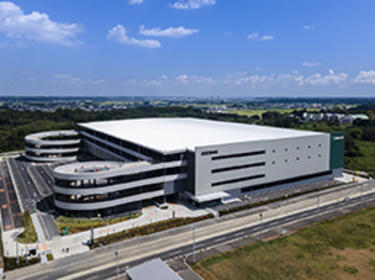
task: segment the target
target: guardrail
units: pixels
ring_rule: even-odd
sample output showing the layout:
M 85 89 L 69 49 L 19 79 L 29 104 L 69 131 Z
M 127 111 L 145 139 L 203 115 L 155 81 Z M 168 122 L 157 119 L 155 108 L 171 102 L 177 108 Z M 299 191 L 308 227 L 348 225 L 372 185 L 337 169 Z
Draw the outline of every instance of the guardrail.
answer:
M 347 169 L 343 169 L 344 174 L 345 173 L 359 177 L 365 178 L 366 179 L 371 180 L 372 178 L 369 174 L 363 171 L 356 171 Z
M 16 151 L 12 151 L 8 152 L 0 153 L 0 157 L 10 157 L 23 155 L 25 152 L 25 150 L 18 150 Z

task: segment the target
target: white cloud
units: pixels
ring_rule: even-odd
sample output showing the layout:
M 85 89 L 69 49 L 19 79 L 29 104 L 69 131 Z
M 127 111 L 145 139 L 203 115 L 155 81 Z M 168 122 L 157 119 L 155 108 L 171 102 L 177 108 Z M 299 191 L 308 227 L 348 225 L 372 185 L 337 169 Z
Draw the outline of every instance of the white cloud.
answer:
M 260 75 L 256 74 L 250 75 L 245 74 L 241 77 L 237 77 L 229 81 L 232 84 L 239 86 L 244 86 L 248 85 L 254 87 L 260 87 L 258 86 L 267 87 L 303 86 L 323 87 L 332 86 L 343 86 L 347 79 L 348 75 L 345 73 L 340 73 L 336 74 L 333 70 L 329 70 L 329 72 L 326 76 L 319 73 L 313 74 L 309 76 L 305 76 L 301 74 L 297 71 L 293 71 L 292 73 L 287 73 L 264 75 Z M 228 80 L 226 82 L 228 85 Z
M 257 39 L 259 38 L 259 34 L 257 33 L 252 33 L 248 35 L 247 38 L 248 40 Z
M 256 32 L 254 33 L 252 33 L 247 36 L 248 41 L 249 40 L 253 40 L 264 41 L 274 40 L 274 36 L 270 35 L 266 35 L 260 36 L 260 34 Z
M 177 76 L 176 79 L 174 79 L 184 85 L 211 85 L 215 84 L 215 80 L 213 78 L 209 77 L 195 75 L 190 75 L 184 74 Z
M 163 37 L 161 36 L 167 37 L 180 38 L 195 34 L 199 32 L 199 29 L 194 29 L 184 28 L 183 26 L 175 27 L 170 27 L 163 30 L 159 28 L 146 29 L 142 24 L 139 29 L 139 33 L 145 36 Z
M 71 74 L 55 74 L 53 77 L 61 83 L 67 84 L 84 85 L 100 85 L 104 83 L 105 81 L 102 79 L 87 80 L 72 76 Z
M 59 79 L 68 79 L 72 77 L 72 75 L 70 74 L 56 74 L 55 73 L 54 78 Z
M 128 4 L 129 3 L 131 5 L 138 5 L 143 3 L 145 1 L 143 0 L 129 0 Z
M 313 25 L 305 25 L 304 28 L 306 30 L 310 30 L 315 29 L 315 26 Z
M 274 36 L 270 35 L 265 35 L 263 36 L 258 40 L 263 41 L 274 40 Z
M 155 40 L 147 39 L 141 40 L 133 38 L 129 38 L 127 35 L 126 29 L 123 25 L 118 25 L 109 30 L 107 37 L 108 40 L 111 40 L 115 42 L 130 45 L 134 45 L 147 48 L 159 48 L 161 47 L 161 43 L 159 41 Z
M 19 6 L 11 2 L 0 2 L 0 32 L 5 33 L 8 37 L 19 38 L 26 38 L 32 40 L 43 42 L 53 43 L 64 46 L 73 46 L 81 43 L 76 38 L 77 36 L 82 30 L 78 24 L 60 23 L 51 20 L 47 14 L 34 11 L 29 14 L 25 14 Z
M 349 74 L 344 73 L 340 73 L 336 74 L 331 68 L 328 75 L 323 75 L 319 73 L 317 73 L 305 78 L 299 82 L 300 87 L 301 86 L 305 85 L 318 86 L 324 86 L 341 85 L 346 82 L 348 75 Z
M 375 85 L 375 70 L 371 70 L 367 71 L 363 70 L 361 71 L 360 71 L 358 75 L 353 79 L 353 82 L 356 84 L 371 84 Z
M 174 8 L 177 9 L 185 9 L 183 10 L 192 9 L 199 9 L 203 7 L 204 6 L 211 6 L 216 4 L 216 0 L 180 0 L 170 5 Z
M 307 67 L 316 67 L 322 64 L 319 62 L 304 62 L 303 61 L 302 66 Z
M 168 78 L 165 74 L 155 79 L 145 80 L 129 80 L 125 82 L 126 85 L 131 86 L 145 86 L 152 87 L 156 86 L 173 87 L 177 88 L 182 87 L 186 87 L 203 86 L 209 88 L 247 88 L 268 89 L 272 88 L 277 89 L 285 88 L 316 87 L 336 87 L 341 88 L 348 84 L 347 82 L 348 74 L 344 73 L 336 73 L 332 70 L 329 70 L 328 74 L 317 73 L 306 76 L 297 71 L 293 71 L 289 73 L 271 74 L 249 74 L 245 72 L 239 73 L 233 73 L 218 77 L 214 77 L 184 74 L 178 75 L 174 78 Z

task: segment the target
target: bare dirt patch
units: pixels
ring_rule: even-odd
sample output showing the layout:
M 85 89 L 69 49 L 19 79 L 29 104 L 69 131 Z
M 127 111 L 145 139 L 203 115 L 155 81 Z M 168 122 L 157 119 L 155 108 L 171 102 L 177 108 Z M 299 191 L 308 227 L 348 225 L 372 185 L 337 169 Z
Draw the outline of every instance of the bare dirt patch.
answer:
M 332 256 L 336 258 L 336 262 L 338 266 L 338 269 L 336 269 L 337 278 L 342 280 L 365 279 L 375 279 L 375 249 L 348 249 L 350 248 L 342 250 L 333 249 L 331 250 Z

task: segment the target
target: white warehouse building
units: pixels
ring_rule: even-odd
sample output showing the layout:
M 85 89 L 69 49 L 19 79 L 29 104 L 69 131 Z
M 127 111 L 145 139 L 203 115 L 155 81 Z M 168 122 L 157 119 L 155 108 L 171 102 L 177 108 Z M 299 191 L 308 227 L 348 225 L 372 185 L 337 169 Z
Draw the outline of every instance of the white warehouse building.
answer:
M 81 139 L 83 152 L 89 153 L 101 161 L 75 163 L 61 166 L 55 169 L 55 203 L 57 208 L 69 215 L 110 215 L 142 207 L 142 204 L 151 199 L 183 194 L 197 203 L 225 200 L 243 195 L 252 191 L 313 180 L 325 180 L 341 174 L 344 161 L 344 137 L 342 133 L 334 134 L 216 121 L 187 118 L 150 118 L 82 123 L 78 123 Z

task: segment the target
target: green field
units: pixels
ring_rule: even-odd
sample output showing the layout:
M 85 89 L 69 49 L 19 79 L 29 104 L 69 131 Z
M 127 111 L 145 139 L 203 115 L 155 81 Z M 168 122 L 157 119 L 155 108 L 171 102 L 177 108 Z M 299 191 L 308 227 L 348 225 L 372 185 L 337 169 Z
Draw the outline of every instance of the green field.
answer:
M 37 235 L 35 231 L 34 225 L 33 225 L 30 213 L 27 211 L 25 211 L 23 215 L 23 226 L 25 229 L 18 237 L 18 241 L 21 243 L 35 243 L 37 240 Z
M 256 115 L 260 117 L 261 118 L 263 113 L 271 111 L 273 112 L 286 113 L 290 113 L 294 111 L 296 109 L 291 109 L 275 108 L 272 108 L 268 109 L 261 109 L 243 110 L 231 110 L 228 112 L 240 115 L 242 115 L 250 117 Z M 307 111 L 312 111 L 310 112 L 317 111 L 318 111 L 318 109 L 307 109 Z
M 56 219 L 56 224 L 60 232 L 62 232 L 64 227 L 66 227 L 69 229 L 69 233 L 76 233 L 89 230 L 93 227 L 93 228 L 102 227 L 107 224 L 109 225 L 129 220 L 130 219 L 134 219 L 139 217 L 143 214 L 139 213 L 134 214 L 126 215 L 122 217 L 112 218 L 107 220 L 100 218 L 91 219 L 85 218 L 73 218 L 61 216 Z
M 345 167 L 349 169 L 356 170 L 364 170 L 368 172 L 370 176 L 375 177 L 375 142 L 365 141 L 359 141 L 357 142 L 361 153 L 361 156 L 353 158 L 348 158 Z
M 309 279 L 315 280 L 340 279 L 375 279 L 375 207 L 318 224 L 298 231 L 292 235 L 267 242 L 260 242 L 247 246 L 213 257 L 203 260 L 195 264 L 194 268 L 205 280 L 222 279 L 248 280 L 252 279 L 263 280 L 289 280 L 294 279 L 298 280 Z

